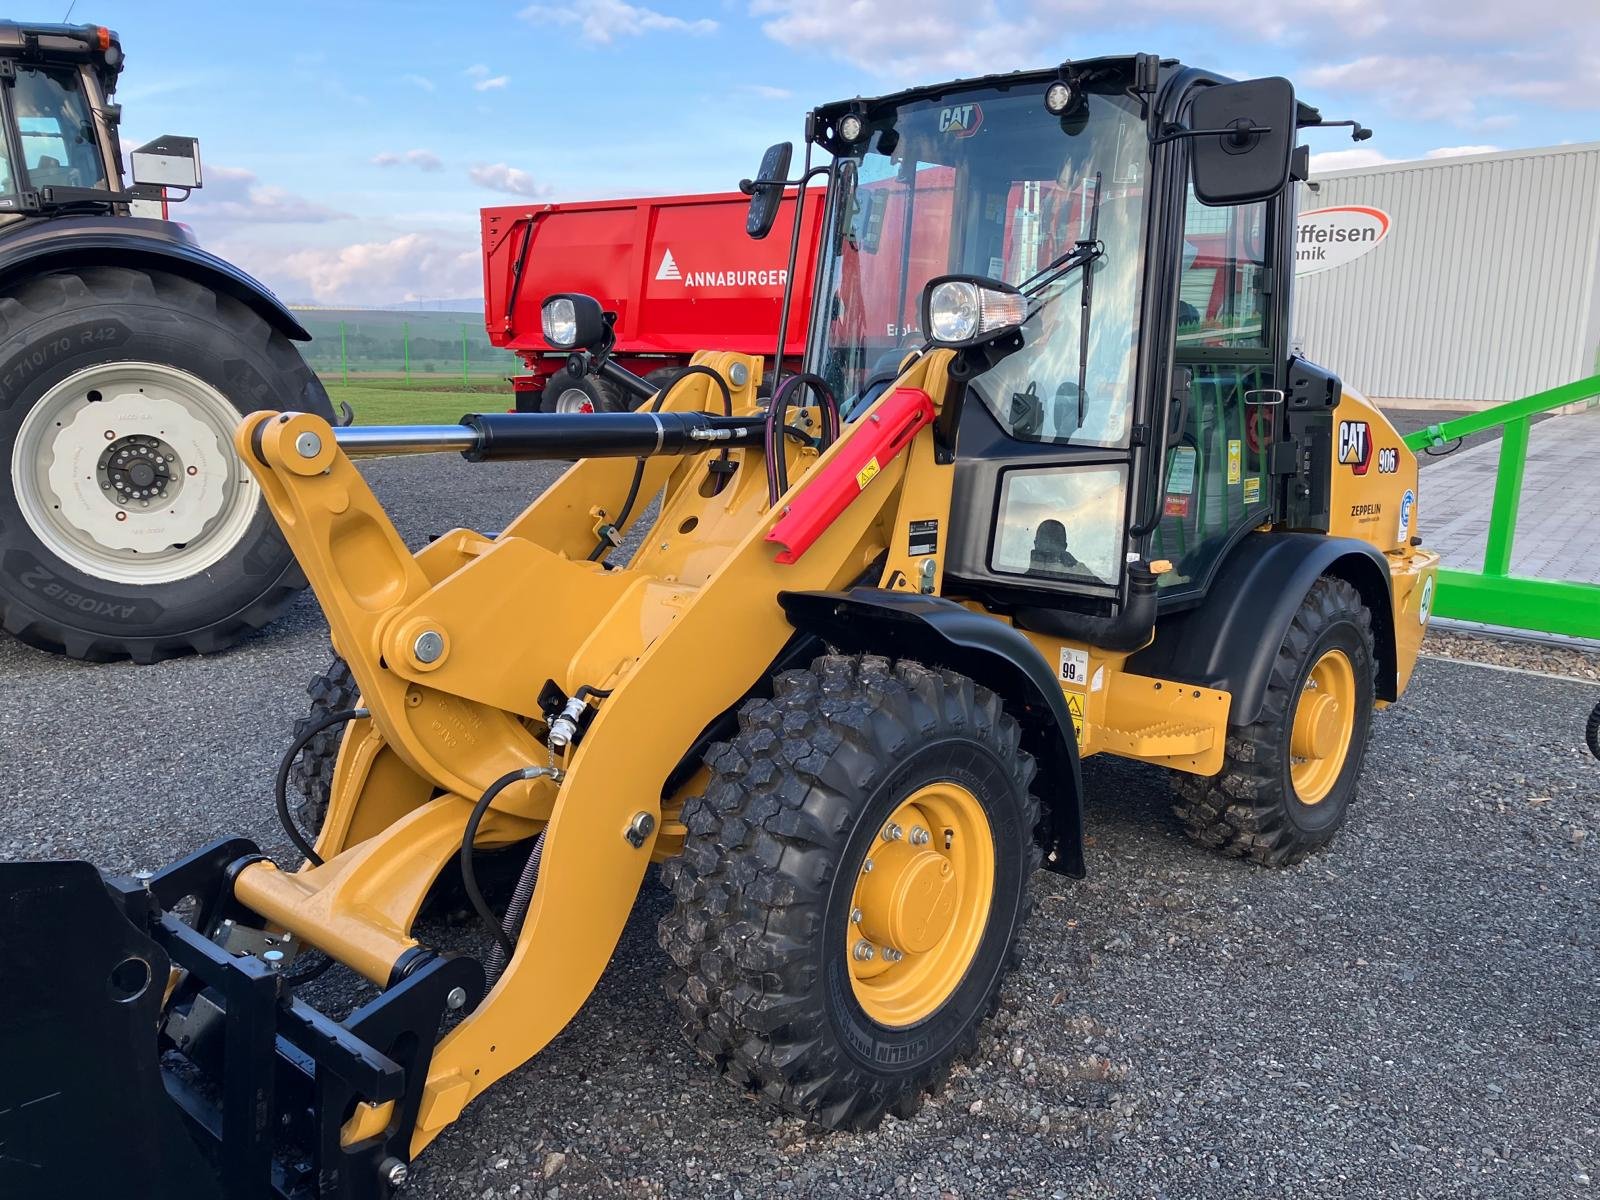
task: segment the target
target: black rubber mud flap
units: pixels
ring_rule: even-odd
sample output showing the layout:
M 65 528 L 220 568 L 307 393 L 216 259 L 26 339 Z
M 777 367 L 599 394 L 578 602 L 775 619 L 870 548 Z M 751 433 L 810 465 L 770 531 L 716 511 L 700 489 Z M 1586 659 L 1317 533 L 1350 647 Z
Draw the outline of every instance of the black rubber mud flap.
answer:
M 0 1196 L 48 1200 L 116 1195 L 127 1200 L 220 1200 L 223 1190 L 189 1135 L 179 1110 L 167 1097 L 157 1056 L 157 1024 L 170 967 L 169 955 L 124 916 L 95 867 L 82 861 L 0 864 Z

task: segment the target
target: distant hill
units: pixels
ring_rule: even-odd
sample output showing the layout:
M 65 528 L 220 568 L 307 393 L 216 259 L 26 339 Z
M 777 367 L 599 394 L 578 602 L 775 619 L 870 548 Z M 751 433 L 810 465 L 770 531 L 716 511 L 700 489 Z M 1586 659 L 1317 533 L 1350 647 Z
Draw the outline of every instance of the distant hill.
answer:
M 379 305 L 328 305 L 309 300 L 290 300 L 287 305 L 292 309 L 314 311 L 353 311 L 370 312 L 379 311 L 402 312 L 440 312 L 481 314 L 483 310 L 483 297 L 465 297 L 450 299 L 410 301 Z

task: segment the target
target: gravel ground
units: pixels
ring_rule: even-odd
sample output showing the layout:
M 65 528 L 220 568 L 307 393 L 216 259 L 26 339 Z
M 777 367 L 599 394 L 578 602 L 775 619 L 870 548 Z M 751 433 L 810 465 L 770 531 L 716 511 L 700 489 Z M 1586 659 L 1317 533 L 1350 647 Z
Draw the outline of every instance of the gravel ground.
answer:
M 1038 876 L 1028 959 L 982 1049 L 919 1114 L 864 1135 L 823 1134 L 766 1113 L 683 1050 L 656 982 L 663 961 L 653 936 L 665 899 L 651 879 L 595 996 L 550 1048 L 479 1101 L 419 1159 L 407 1195 L 430 1198 L 879 1196 L 980 1197 L 1546 1197 L 1587 1195 L 1600 1172 L 1600 859 L 1600 767 L 1581 746 L 1582 723 L 1600 688 L 1432 658 L 1423 661 L 1403 703 L 1377 716 L 1360 806 L 1331 850 L 1278 874 L 1204 854 L 1178 834 L 1163 774 L 1133 763 L 1088 762 L 1089 879 Z M 0 645 L 0 761 L 14 787 L 0 818 L 0 857 L 82 855 L 116 871 L 160 864 L 225 831 L 285 849 L 270 813 L 270 777 L 310 676 L 326 662 L 325 627 L 308 597 L 285 623 L 228 655 L 143 668 L 70 664 L 7 642 Z M 477 466 L 433 459 L 380 461 L 369 469 L 376 488 L 413 542 L 456 521 L 430 517 L 446 498 L 473 497 L 463 521 L 498 529 L 549 472 L 520 465 Z
M 1423 654 L 1564 676 L 1573 679 L 1600 683 L 1600 647 L 1573 639 L 1570 644 L 1559 644 L 1442 629 L 1436 626 L 1429 629 L 1423 645 Z

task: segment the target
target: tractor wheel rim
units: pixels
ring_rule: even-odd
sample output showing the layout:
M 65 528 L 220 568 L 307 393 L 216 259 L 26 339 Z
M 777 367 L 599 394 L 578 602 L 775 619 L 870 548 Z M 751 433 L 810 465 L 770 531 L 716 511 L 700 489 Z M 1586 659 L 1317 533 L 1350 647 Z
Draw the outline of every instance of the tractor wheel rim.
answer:
M 553 410 L 558 413 L 594 413 L 595 409 L 592 397 L 581 388 L 570 388 L 562 391 L 558 396 Z
M 20 423 L 13 449 L 10 475 L 20 511 L 35 536 L 57 558 L 92 578 L 150 586 L 190 577 L 216 564 L 241 543 L 258 509 L 260 489 L 232 449 L 232 434 L 241 417 L 225 396 L 200 378 L 161 363 L 113 362 L 86 368 L 60 381 L 41 396 Z
M 1356 685 L 1354 667 L 1343 650 L 1329 649 L 1316 661 L 1307 677 L 1296 705 L 1291 732 L 1291 778 L 1297 798 L 1306 805 L 1317 805 L 1330 794 L 1343 769 L 1355 727 L 1356 705 Z
M 976 796 L 962 785 L 947 781 L 926 785 L 901 802 L 875 833 L 853 891 L 844 947 L 853 994 L 867 1016 L 885 1027 L 907 1027 L 930 1017 L 949 999 L 966 975 L 983 940 L 993 899 L 995 872 L 994 840 L 988 817 Z

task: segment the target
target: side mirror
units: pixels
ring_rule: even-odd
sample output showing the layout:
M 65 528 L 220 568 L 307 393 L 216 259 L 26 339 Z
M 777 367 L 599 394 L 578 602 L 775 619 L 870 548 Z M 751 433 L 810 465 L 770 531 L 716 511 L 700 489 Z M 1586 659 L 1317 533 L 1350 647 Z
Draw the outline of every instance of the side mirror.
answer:
M 610 328 L 600 303 L 592 297 L 581 294 L 555 294 L 545 298 L 541 306 L 541 324 L 544 337 L 550 345 L 560 350 L 594 349 L 606 342 L 610 335 Z
M 784 182 L 787 178 L 793 151 L 792 143 L 786 142 L 772 145 L 764 154 L 756 180 L 748 182 L 744 188 L 751 197 L 746 223 L 747 234 L 753 239 L 762 240 L 772 231 L 785 191 Z
M 202 168 L 198 141 L 190 137 L 165 135 L 133 150 L 131 154 L 132 179 L 136 186 L 173 187 L 193 190 L 202 186 Z
M 1233 205 L 1268 199 L 1278 194 L 1288 183 L 1296 130 L 1297 111 L 1292 85 L 1280 76 L 1213 86 L 1200 91 L 1193 100 L 1190 113 L 1192 170 L 1196 197 L 1207 206 Z

